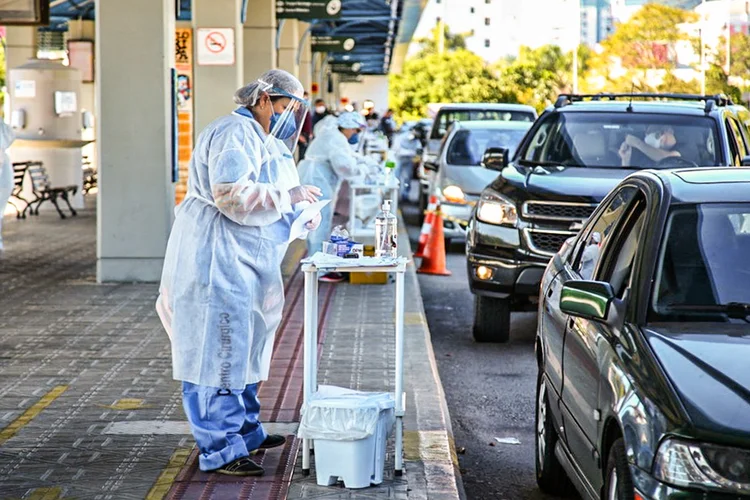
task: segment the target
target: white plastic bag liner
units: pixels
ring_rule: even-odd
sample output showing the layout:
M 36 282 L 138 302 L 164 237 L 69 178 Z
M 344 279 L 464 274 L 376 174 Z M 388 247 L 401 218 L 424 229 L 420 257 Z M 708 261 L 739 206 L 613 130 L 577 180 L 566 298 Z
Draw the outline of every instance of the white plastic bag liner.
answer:
M 336 441 L 353 441 L 367 438 L 375 434 L 380 414 L 384 411 L 388 413 L 387 429 L 389 434 L 395 420 L 394 411 L 395 403 L 390 393 L 380 393 L 364 392 L 333 386 L 321 385 L 304 409 L 298 433 L 299 437 L 305 439 L 320 439 Z

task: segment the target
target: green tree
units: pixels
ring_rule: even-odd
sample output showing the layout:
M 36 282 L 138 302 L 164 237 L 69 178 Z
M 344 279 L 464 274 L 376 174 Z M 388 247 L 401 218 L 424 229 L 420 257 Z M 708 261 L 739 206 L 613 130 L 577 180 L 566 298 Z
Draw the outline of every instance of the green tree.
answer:
M 445 51 L 454 51 L 462 49 L 466 49 L 466 37 L 472 35 L 469 33 L 458 33 L 454 34 L 450 32 L 449 26 L 443 23 L 444 39 L 444 47 Z M 431 37 L 418 39 L 415 41 L 421 46 L 420 51 L 417 57 L 423 57 L 429 55 L 438 53 L 440 28 L 440 24 L 431 30 Z
M 516 102 L 515 93 L 505 88 L 490 70 L 480 56 L 464 49 L 459 49 L 441 54 L 432 54 L 412 58 L 406 61 L 401 74 L 390 74 L 390 87 L 389 106 L 397 111 L 399 119 L 405 120 L 419 118 L 427 115 L 427 104 L 432 103 L 461 102 Z
M 630 20 L 618 26 L 612 36 L 602 43 L 605 53 L 611 56 L 619 57 L 624 67 L 631 69 L 674 69 L 675 63 L 673 53 L 676 43 L 684 41 L 690 41 L 691 37 L 679 28 L 679 25 L 695 22 L 699 19 L 696 13 L 660 4 L 651 3 L 645 5 L 632 16 Z
M 665 5 L 650 3 L 645 5 L 626 22 L 618 25 L 612 35 L 601 44 L 604 51 L 592 58 L 592 72 L 606 80 L 607 91 L 650 91 L 659 90 L 649 85 L 649 71 L 661 70 L 665 73 L 664 81 L 677 85 L 672 72 L 676 68 L 675 47 L 680 42 L 695 43 L 695 39 L 680 29 L 680 25 L 696 22 L 698 18 L 696 13 Z M 612 76 L 612 69 L 619 64 L 625 73 L 617 76 Z
M 518 102 L 534 106 L 540 110 L 553 103 L 559 93 L 573 91 L 572 78 L 573 52 L 565 53 L 557 45 L 546 45 L 535 49 L 522 46 L 517 58 L 499 62 L 496 68 L 504 88 L 512 89 Z M 587 71 L 590 57 L 590 50 L 582 45 L 579 49 L 579 78 Z

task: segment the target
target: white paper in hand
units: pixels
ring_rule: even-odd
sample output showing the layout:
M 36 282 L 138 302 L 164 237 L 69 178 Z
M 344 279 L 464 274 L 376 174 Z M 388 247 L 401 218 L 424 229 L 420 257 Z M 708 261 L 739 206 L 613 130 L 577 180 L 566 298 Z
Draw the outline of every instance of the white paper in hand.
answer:
M 324 207 L 329 204 L 331 200 L 321 200 L 306 207 L 294 221 L 291 227 L 290 236 L 288 242 L 290 243 L 304 234 L 307 230 L 304 226 L 313 220 L 317 214 L 319 214 Z

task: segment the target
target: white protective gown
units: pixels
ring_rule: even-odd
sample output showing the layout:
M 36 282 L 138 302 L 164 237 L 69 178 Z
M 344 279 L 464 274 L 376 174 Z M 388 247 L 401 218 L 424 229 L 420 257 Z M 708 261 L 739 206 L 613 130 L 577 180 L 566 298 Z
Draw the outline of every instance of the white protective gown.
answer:
M 299 178 L 290 151 L 279 141 L 272 137 L 265 146 L 266 133 L 244 107 L 215 121 L 200 134 L 190 164 L 187 196 L 177 210 L 166 253 L 157 310 L 171 339 L 174 378 L 203 386 L 238 389 L 267 379 L 276 330 L 281 320 L 284 297 L 281 263 L 287 249 L 291 225 L 301 210 L 291 205 L 288 190 L 299 185 Z
M 3 250 L 2 225 L 3 214 L 13 189 L 14 185 L 14 177 L 12 164 L 9 156 L 7 150 L 11 145 L 15 138 L 12 128 L 4 122 L 0 121 L 0 250 Z
M 318 186 L 322 192 L 321 199 L 329 199 L 333 201 L 321 210 L 321 224 L 308 238 L 308 253 L 311 254 L 321 250 L 323 241 L 328 239 L 332 228 L 333 216 L 339 189 L 344 179 L 350 180 L 364 177 L 377 163 L 354 152 L 346 137 L 339 131 L 337 126 L 323 129 L 309 145 L 304 160 L 299 163 L 299 174 L 302 184 Z

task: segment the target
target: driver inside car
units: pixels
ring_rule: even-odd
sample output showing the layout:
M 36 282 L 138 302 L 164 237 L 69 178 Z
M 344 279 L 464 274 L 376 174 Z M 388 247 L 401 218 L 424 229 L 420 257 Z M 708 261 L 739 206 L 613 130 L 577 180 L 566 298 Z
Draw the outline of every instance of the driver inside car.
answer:
M 642 153 L 655 163 L 657 163 L 669 157 L 681 157 L 680 152 L 675 149 L 677 142 L 674 130 L 671 126 L 665 125 L 652 125 L 647 128 L 645 137 L 642 139 L 630 134 L 627 135 L 618 152 L 622 162 L 622 166 L 631 166 L 632 155 L 634 148 Z

